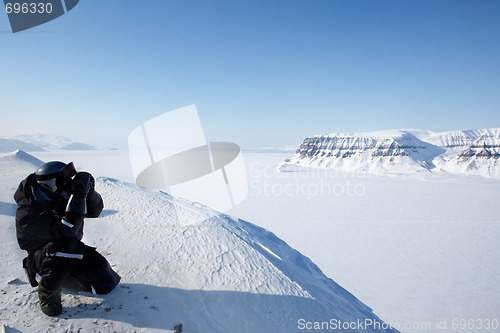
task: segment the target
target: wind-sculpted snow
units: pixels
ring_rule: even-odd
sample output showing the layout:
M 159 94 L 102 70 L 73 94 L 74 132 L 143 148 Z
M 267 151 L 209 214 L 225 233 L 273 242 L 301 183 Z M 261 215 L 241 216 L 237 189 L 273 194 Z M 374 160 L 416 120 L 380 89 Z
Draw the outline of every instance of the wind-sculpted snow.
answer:
M 109 227 L 115 225 L 117 235 L 112 239 L 102 235 L 102 230 L 90 230 L 91 235 L 99 243 L 116 242 L 118 238 L 127 242 L 126 258 L 128 265 L 118 264 L 119 272 L 127 282 L 162 287 L 165 298 L 162 302 L 167 306 L 180 308 L 173 312 L 166 313 L 166 327 L 180 320 L 190 332 L 299 332 L 298 323 L 300 319 L 310 322 L 325 322 L 334 319 L 351 322 L 370 320 L 382 323 L 367 306 L 322 273 L 316 265 L 270 232 L 247 222 L 217 213 L 204 206 L 187 201 L 177 200 L 162 192 L 155 192 L 110 179 L 100 179 L 96 185 L 101 189 L 106 206 L 117 213 L 102 218 Z M 175 300 L 176 304 L 168 304 L 168 293 L 173 289 L 185 296 Z M 390 330 L 367 328 L 366 332 L 395 332 Z M 185 220 L 197 221 L 186 225 Z M 110 229 L 105 235 L 114 234 Z
M 21 150 L 17 150 L 10 153 L 0 154 L 0 167 L 4 173 L 15 173 L 17 170 L 25 168 L 29 170 L 35 169 L 41 166 L 44 162 L 33 156 Z
M 97 178 L 96 189 L 103 197 L 105 208 L 99 219 L 86 219 L 84 242 L 99 249 L 122 277 L 121 283 L 111 294 L 96 296 L 79 292 L 63 291 L 63 314 L 57 318 L 44 317 L 39 309 L 36 290 L 30 287 L 20 264 L 25 253 L 17 248 L 14 224 L 15 204 L 7 204 L 0 215 L 0 280 L 5 282 L 0 288 L 0 323 L 14 330 L 34 332 L 60 331 L 109 332 L 148 332 L 171 331 L 175 324 L 182 322 L 186 332 L 196 333 L 271 332 L 302 332 L 301 328 L 322 326 L 319 332 L 332 330 L 331 325 L 345 322 L 357 329 L 342 329 L 343 333 L 361 331 L 366 332 L 397 332 L 386 325 L 365 305 L 328 277 L 309 259 L 293 249 L 271 232 L 245 221 L 218 213 L 202 205 L 170 196 L 160 191 L 153 191 L 109 178 Z M 35 169 L 38 162 L 27 154 L 19 152 L 0 158 L 9 171 L 1 174 L 0 200 L 11 202 L 13 192 L 20 180 Z
M 281 170 L 289 169 L 292 165 L 299 166 L 336 169 L 349 172 L 366 172 L 378 174 L 405 174 L 429 171 L 442 171 L 454 173 L 467 173 L 481 175 L 487 177 L 500 178 L 500 172 L 498 165 L 499 150 L 498 145 L 500 134 L 500 129 L 487 129 L 483 130 L 452 131 L 439 133 L 420 130 L 397 130 L 355 134 L 333 134 L 306 138 L 295 154 L 280 166 Z

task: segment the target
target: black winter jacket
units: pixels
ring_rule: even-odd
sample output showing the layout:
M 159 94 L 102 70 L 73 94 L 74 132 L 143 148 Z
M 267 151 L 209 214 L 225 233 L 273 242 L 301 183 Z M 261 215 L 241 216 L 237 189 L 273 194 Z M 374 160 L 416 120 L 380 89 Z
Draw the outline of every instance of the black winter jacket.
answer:
M 18 243 L 21 249 L 31 252 L 36 251 L 50 242 L 55 240 L 75 237 L 80 240 L 83 238 L 83 229 L 84 217 L 94 218 L 99 216 L 103 209 L 103 202 L 99 193 L 92 189 L 89 192 L 86 199 L 87 211 L 85 215 L 70 213 L 66 213 L 66 208 L 70 193 L 64 192 L 49 197 L 43 193 L 36 181 L 33 173 L 24 179 L 20 184 L 13 197 L 18 205 L 16 213 L 16 231 Z

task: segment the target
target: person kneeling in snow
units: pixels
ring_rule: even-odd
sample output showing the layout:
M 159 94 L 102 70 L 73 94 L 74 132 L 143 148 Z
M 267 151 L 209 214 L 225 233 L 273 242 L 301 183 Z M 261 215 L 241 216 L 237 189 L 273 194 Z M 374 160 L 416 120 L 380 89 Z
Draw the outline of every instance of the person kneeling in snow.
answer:
M 62 312 L 61 295 L 61 287 L 65 287 L 100 294 L 106 294 L 112 291 L 120 281 L 120 277 L 110 266 L 107 260 L 92 247 L 86 245 L 82 242 L 84 218 L 97 218 L 104 208 L 101 196 L 94 188 L 94 179 L 90 173 L 76 171 L 73 164 L 54 161 L 45 164 L 21 182 L 14 196 L 18 206 L 16 214 L 16 226 L 17 238 L 20 248 L 28 252 L 28 256 L 23 261 L 23 266 L 33 287 L 38 286 L 38 293 L 42 312 L 49 316 L 57 316 Z M 37 273 L 41 277 L 38 283 L 36 277 Z

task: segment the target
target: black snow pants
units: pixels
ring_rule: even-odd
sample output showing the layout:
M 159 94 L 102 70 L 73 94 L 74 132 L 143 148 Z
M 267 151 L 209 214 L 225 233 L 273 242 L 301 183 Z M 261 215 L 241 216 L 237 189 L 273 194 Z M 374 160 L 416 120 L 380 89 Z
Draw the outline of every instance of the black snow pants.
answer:
M 44 288 L 51 290 L 55 290 L 61 287 L 90 292 L 98 294 L 106 294 L 112 291 L 120 281 L 120 277 L 111 267 L 106 259 L 92 247 L 86 245 L 77 239 L 72 237 L 72 239 L 58 240 L 47 244 L 40 249 L 29 254 L 26 263 L 29 269 L 41 276 L 40 283 Z

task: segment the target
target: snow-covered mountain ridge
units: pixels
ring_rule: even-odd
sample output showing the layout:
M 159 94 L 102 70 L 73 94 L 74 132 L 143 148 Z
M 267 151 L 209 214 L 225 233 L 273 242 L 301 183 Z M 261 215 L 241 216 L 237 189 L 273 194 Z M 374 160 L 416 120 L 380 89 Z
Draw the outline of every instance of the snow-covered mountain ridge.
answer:
M 31 135 L 19 135 L 9 138 L 0 138 L 0 152 L 10 152 L 15 150 L 34 151 L 42 151 L 48 149 L 79 150 L 93 150 L 97 149 L 96 147 L 88 144 L 73 141 L 63 136 L 47 134 L 35 134 Z
M 412 133 L 419 138 L 424 141 L 437 146 L 445 148 L 465 147 L 471 144 L 481 136 L 495 136 L 500 134 L 500 128 L 494 128 L 490 129 L 461 130 L 454 131 L 438 132 L 427 131 L 409 130 L 410 133 Z
M 491 129 L 441 132 L 441 133 L 419 130 L 394 130 L 363 133 L 316 135 L 305 139 L 300 147 L 292 157 L 280 165 L 282 171 L 294 166 L 325 168 L 329 168 L 355 172 L 367 172 L 381 174 L 404 174 L 425 171 L 443 171 L 455 173 L 470 173 L 490 177 L 499 178 L 498 164 L 500 140 L 500 128 Z
M 449 159 L 441 159 L 439 166 L 444 170 L 456 173 L 466 173 L 486 176 L 498 179 L 500 179 L 500 133 L 482 134 L 469 145 L 460 151 L 457 155 L 453 156 Z
M 17 248 L 14 223 L 15 206 L 12 202 L 12 194 L 20 180 L 33 171 L 43 162 L 21 151 L 0 157 L 1 173 L 0 200 L 3 204 L 0 216 L 0 278 L 0 323 L 14 330 L 35 332 L 60 331 L 109 332 L 143 332 L 170 331 L 176 323 L 182 322 L 186 332 L 220 333 L 229 332 L 301 332 L 299 323 L 328 322 L 332 319 L 350 323 L 371 321 L 380 325 L 382 321 L 369 308 L 324 274 L 311 260 L 292 248 L 271 232 L 245 221 L 219 213 L 199 204 L 172 197 L 160 191 L 153 191 L 110 178 L 97 178 L 96 189 L 103 197 L 105 208 L 99 219 L 86 219 L 84 241 L 104 254 L 122 277 L 121 284 L 110 295 L 94 296 L 84 293 L 63 292 L 64 313 L 56 320 L 41 315 L 35 290 L 28 285 L 20 263 L 25 253 Z M 395 330 L 366 326 L 365 332 L 396 332 Z
M 19 140 L 15 139 L 0 138 L 0 152 L 4 153 L 9 152 L 11 152 L 16 150 L 31 151 L 29 152 L 43 151 L 44 149 L 36 145 Z

